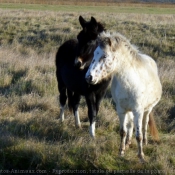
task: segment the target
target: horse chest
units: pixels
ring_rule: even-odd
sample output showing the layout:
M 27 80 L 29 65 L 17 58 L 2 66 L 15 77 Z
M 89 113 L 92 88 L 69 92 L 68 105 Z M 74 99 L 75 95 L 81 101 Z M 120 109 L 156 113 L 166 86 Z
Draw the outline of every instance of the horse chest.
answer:
M 86 92 L 88 88 L 88 86 L 87 81 L 86 83 L 84 76 L 85 78 L 85 72 L 86 72 L 85 70 L 81 71 L 75 68 L 74 66 L 70 65 L 64 65 L 61 69 L 61 73 L 63 81 L 64 81 L 64 83 L 68 89 L 81 95 L 85 95 Z
M 128 111 L 135 107 L 138 103 L 138 101 L 142 101 L 143 89 L 145 88 L 142 88 L 138 89 L 138 86 L 134 86 L 133 84 L 126 80 L 125 82 L 122 78 L 122 81 L 116 77 L 114 77 L 112 82 L 111 89 L 112 96 L 117 106 L 119 106 L 124 109 Z

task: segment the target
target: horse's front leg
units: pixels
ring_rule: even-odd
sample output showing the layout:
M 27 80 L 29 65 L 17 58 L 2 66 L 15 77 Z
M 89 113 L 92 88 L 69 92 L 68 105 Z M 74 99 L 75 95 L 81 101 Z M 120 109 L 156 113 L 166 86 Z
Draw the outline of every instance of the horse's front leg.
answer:
M 121 141 L 120 145 L 119 154 L 120 156 L 124 156 L 125 150 L 125 146 L 127 134 L 127 125 L 126 127 L 127 121 L 127 117 L 126 113 L 118 112 L 120 124 L 120 133 Z
M 94 139 L 95 137 L 95 124 L 97 112 L 96 109 L 95 101 L 95 97 L 94 93 L 92 93 L 90 94 L 85 97 L 86 99 L 87 104 L 88 108 L 88 115 L 90 123 L 90 134 Z
M 73 95 L 74 100 L 73 109 L 75 120 L 75 124 L 77 128 L 81 128 L 81 124 L 80 121 L 78 108 L 81 96 L 78 94 L 74 93 L 74 97 Z
M 134 117 L 135 131 L 136 138 L 138 145 L 138 157 L 140 158 L 141 162 L 144 162 L 144 158 L 143 147 L 143 137 L 142 130 L 143 114 L 143 110 L 135 110 L 133 113 Z
M 105 94 L 106 93 L 102 91 L 101 93 L 97 94 L 96 93 L 95 99 L 96 97 L 95 101 L 96 111 L 96 115 L 98 115 L 98 111 L 99 111 L 100 104 Z
M 75 120 L 75 125 L 77 128 L 81 128 L 80 118 L 79 117 L 79 113 L 78 109 L 81 96 L 79 94 L 75 93 L 71 92 L 73 91 L 67 90 L 68 98 L 68 105 L 70 110 L 73 109 L 74 116 Z

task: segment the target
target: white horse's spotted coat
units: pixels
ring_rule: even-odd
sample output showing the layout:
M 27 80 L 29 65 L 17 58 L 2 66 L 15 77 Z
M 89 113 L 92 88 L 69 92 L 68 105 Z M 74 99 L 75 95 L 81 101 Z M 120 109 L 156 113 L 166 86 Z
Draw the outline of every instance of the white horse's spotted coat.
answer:
M 161 97 L 162 91 L 162 87 L 159 78 L 158 73 L 157 66 L 154 60 L 150 57 L 146 55 L 141 53 L 122 35 L 117 33 L 112 35 L 108 33 L 103 33 L 99 38 L 99 45 L 95 51 L 93 59 L 91 64 L 86 74 L 86 77 L 92 76 L 91 84 L 97 84 L 103 79 L 108 78 L 109 75 L 113 74 L 113 79 L 111 87 L 111 91 L 113 99 L 116 104 L 116 109 L 119 116 L 120 122 L 120 129 L 121 139 L 120 154 L 123 155 L 125 150 L 125 143 L 130 144 L 133 128 L 133 122 L 135 127 L 135 133 L 138 144 L 138 155 L 141 160 L 144 160 L 144 155 L 142 145 L 143 140 L 147 145 L 147 127 L 149 119 L 149 115 L 153 107 L 157 104 Z M 144 122 L 143 127 L 143 135 L 142 132 L 142 121 Z

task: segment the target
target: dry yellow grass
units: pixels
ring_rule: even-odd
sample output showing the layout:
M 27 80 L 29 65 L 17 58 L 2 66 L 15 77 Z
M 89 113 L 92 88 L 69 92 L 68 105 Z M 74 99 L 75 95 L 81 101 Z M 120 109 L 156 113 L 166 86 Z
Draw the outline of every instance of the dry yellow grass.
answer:
M 54 62 L 56 50 L 60 44 L 69 38 L 75 37 L 80 29 L 78 22 L 78 18 L 79 14 L 75 12 L 69 13 L 41 11 L 13 10 L 0 10 L 0 17 L 1 22 L 0 27 L 0 111 L 0 170 L 33 170 L 38 171 L 42 170 L 46 173 L 50 174 L 64 172 L 66 170 L 83 170 L 90 173 L 99 174 L 105 174 L 121 172 L 127 174 L 132 171 L 136 174 L 175 174 L 175 155 L 174 151 L 175 141 L 175 124 L 174 120 L 175 116 L 175 66 L 174 49 L 175 15 L 121 14 L 115 15 L 111 13 L 105 13 L 99 14 L 94 13 L 81 13 L 88 20 L 90 16 L 94 16 L 100 21 L 106 23 L 106 28 L 112 31 L 118 31 L 125 35 L 144 52 L 154 57 L 158 64 L 159 72 L 163 88 L 163 95 L 161 101 L 154 110 L 156 120 L 160 134 L 161 143 L 154 143 L 149 136 L 149 145 L 144 147 L 147 163 L 142 165 L 136 156 L 137 146 L 134 137 L 132 147 L 126 151 L 126 155 L 122 158 L 118 156 L 119 143 L 120 143 L 118 118 L 111 97 L 109 90 L 101 105 L 97 121 L 97 135 L 95 140 L 91 139 L 88 132 L 89 123 L 87 119 L 87 108 L 83 97 L 80 106 L 80 116 L 82 124 L 82 130 L 75 129 L 73 116 L 66 110 L 65 116 L 66 120 L 63 124 L 59 122 L 58 116 L 59 112 L 59 104 L 57 100 L 58 94 Z

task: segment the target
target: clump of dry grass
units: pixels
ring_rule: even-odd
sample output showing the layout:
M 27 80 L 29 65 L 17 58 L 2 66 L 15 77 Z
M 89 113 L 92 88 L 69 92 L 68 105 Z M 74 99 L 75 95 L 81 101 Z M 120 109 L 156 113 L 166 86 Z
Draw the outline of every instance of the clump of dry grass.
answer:
M 137 15 L 119 14 L 115 16 L 111 14 L 102 13 L 97 19 L 102 22 L 106 22 L 106 28 L 112 31 L 118 31 L 130 38 L 132 42 L 139 46 L 142 51 L 153 56 L 157 61 L 161 80 L 163 87 L 163 93 L 161 101 L 156 107 L 154 111 L 160 133 L 161 143 L 154 143 L 149 136 L 149 145 L 144 147 L 144 150 L 148 164 L 143 165 L 138 163 L 138 159 L 136 155 L 137 145 L 134 138 L 131 147 L 123 158 L 118 156 L 119 143 L 120 143 L 118 118 L 115 109 L 109 90 L 101 105 L 97 121 L 97 136 L 95 140 L 91 139 L 88 132 L 89 123 L 87 119 L 87 109 L 84 98 L 81 99 L 80 108 L 80 113 L 82 124 L 82 130 L 75 130 L 73 115 L 67 110 L 65 112 L 65 122 L 61 124 L 58 119 L 59 109 L 59 104 L 57 100 L 58 93 L 54 62 L 56 50 L 60 44 L 69 38 L 75 37 L 80 29 L 78 22 L 78 18 L 79 14 L 75 13 L 38 12 L 17 10 L 8 12 L 5 10 L 0 12 L 0 18 L 2 22 L 0 25 L 0 40 L 1 44 L 0 51 L 0 131 L 1 135 L 0 140 L 0 169 L 26 169 L 45 170 L 50 174 L 53 170 L 76 169 L 83 169 L 88 172 L 99 169 L 104 170 L 107 175 L 107 170 L 113 172 L 122 171 L 126 173 L 132 169 L 135 173 L 150 174 L 160 174 L 159 170 L 164 174 L 170 174 L 174 171 L 175 163 L 174 146 L 175 142 L 174 131 L 175 126 L 174 117 L 175 89 L 174 90 L 175 75 L 174 70 L 175 62 L 174 58 L 173 37 L 175 21 L 173 15 Z M 92 16 L 96 17 L 96 13 L 84 13 L 83 16 L 88 19 Z

